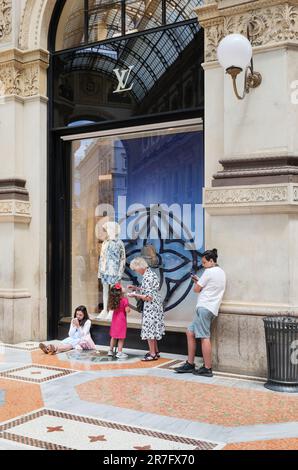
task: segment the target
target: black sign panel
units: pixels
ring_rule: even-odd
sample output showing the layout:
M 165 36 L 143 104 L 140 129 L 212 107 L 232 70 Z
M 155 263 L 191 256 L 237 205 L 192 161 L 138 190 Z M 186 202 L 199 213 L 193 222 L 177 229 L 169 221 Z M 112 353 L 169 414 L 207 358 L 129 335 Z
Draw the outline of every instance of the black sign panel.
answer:
M 53 117 L 52 128 L 59 128 L 86 122 L 90 123 L 123 121 L 133 118 L 182 111 L 203 110 L 204 89 L 202 64 L 204 57 L 203 33 L 197 22 L 154 31 L 130 37 L 120 38 L 99 44 L 86 46 L 52 55 L 52 75 Z

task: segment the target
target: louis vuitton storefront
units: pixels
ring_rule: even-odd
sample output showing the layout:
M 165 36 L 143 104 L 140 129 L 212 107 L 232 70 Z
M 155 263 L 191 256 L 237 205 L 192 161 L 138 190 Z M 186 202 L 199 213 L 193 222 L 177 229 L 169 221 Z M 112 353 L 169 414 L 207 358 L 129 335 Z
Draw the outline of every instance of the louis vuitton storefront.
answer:
M 40 341 L 64 335 L 75 305 L 86 304 L 94 320 L 94 336 L 101 345 L 107 341 L 108 320 L 95 318 L 104 310 L 105 296 L 98 275 L 99 262 L 105 237 L 104 224 L 111 219 L 119 224 L 121 240 L 125 248 L 124 285 L 140 282 L 129 268 L 130 259 L 143 254 L 158 275 L 166 314 L 167 334 L 163 344 L 164 351 L 185 352 L 184 331 L 193 314 L 196 300 L 191 288 L 190 273 L 200 271 L 201 252 L 205 248 L 218 248 L 220 264 L 227 274 L 227 288 L 213 332 L 213 369 L 263 377 L 266 373 L 266 354 L 263 317 L 283 311 L 298 311 L 298 211 L 298 133 L 297 79 L 298 75 L 297 0 L 88 0 L 0 0 L 0 341 L 15 344 L 30 340 Z M 248 34 L 253 48 L 254 69 L 262 79 L 242 100 L 243 73 L 234 84 L 218 62 L 217 51 L 220 40 L 231 33 Z M 140 317 L 132 302 L 127 345 L 142 347 L 139 335 Z
M 50 64 L 49 94 L 50 98 L 49 201 L 49 222 L 48 293 L 49 333 L 52 338 L 63 335 L 68 326 L 70 314 L 77 305 L 85 304 L 94 319 L 94 335 L 100 343 L 107 341 L 108 323 L 104 317 L 96 320 L 103 307 L 102 285 L 97 276 L 102 244 L 106 235 L 103 228 L 106 221 L 115 220 L 119 223 L 126 253 L 126 263 L 122 284 L 139 283 L 129 267 L 131 259 L 141 254 L 150 253 L 148 261 L 159 275 L 171 345 L 165 341 L 165 348 L 174 352 L 185 351 L 185 340 L 177 341 L 177 334 L 184 331 L 193 314 L 195 301 L 192 291 L 191 272 L 200 270 L 200 257 L 204 244 L 204 223 L 202 205 L 202 192 L 204 181 L 204 155 L 203 132 L 204 92 L 203 69 L 204 41 L 202 31 L 193 12 L 199 2 L 171 2 L 156 1 L 146 2 L 87 2 L 58 2 L 52 21 L 50 34 L 52 54 Z M 127 345 L 139 346 L 140 315 L 131 304 L 133 311 L 129 318 L 130 332 Z

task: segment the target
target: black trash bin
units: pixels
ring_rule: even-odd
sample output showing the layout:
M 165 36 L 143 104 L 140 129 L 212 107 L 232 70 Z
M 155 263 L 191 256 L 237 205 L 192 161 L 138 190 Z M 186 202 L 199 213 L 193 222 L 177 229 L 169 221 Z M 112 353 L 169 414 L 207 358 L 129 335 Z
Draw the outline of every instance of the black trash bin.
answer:
M 268 381 L 264 386 L 271 390 L 281 392 L 289 392 L 298 393 L 298 317 L 290 316 L 279 316 L 275 317 L 268 317 L 264 318 L 267 354 L 268 370 Z

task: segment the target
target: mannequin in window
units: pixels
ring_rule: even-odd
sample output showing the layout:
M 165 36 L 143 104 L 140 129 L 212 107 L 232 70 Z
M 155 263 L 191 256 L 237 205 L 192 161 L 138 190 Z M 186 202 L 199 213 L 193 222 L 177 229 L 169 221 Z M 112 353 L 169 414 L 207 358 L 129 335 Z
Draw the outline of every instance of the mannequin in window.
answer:
M 96 318 L 110 320 L 112 317 L 112 312 L 108 312 L 109 286 L 117 284 L 121 281 L 125 268 L 126 260 L 126 256 L 124 243 L 119 239 L 120 233 L 120 227 L 118 223 L 114 222 L 107 222 L 103 227 L 107 234 L 107 238 L 103 243 L 99 260 L 98 277 L 101 281 L 103 286 L 103 310 Z

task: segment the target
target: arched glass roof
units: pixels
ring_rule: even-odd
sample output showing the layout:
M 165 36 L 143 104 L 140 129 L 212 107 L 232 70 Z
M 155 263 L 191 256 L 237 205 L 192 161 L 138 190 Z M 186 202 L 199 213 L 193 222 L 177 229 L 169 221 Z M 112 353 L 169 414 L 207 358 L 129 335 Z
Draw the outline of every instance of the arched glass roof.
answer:
M 131 0 L 66 0 L 58 25 L 56 41 L 56 50 L 61 50 L 99 41 L 159 27 L 164 25 L 176 23 L 188 20 L 196 17 L 195 9 L 203 3 L 203 0 L 143 0 L 139 1 Z

